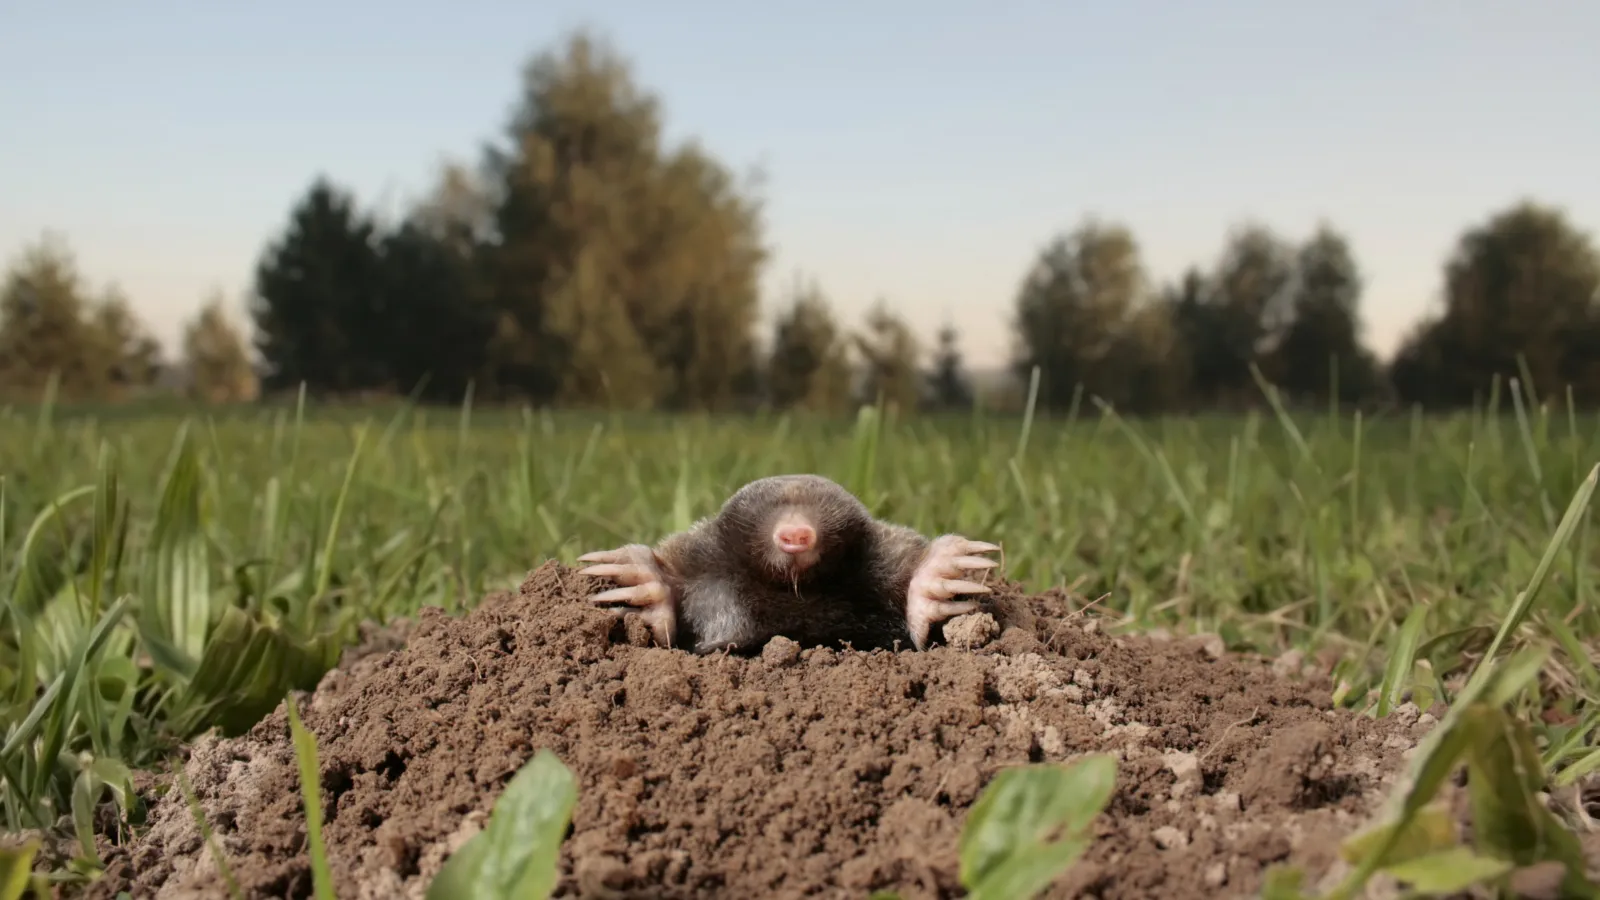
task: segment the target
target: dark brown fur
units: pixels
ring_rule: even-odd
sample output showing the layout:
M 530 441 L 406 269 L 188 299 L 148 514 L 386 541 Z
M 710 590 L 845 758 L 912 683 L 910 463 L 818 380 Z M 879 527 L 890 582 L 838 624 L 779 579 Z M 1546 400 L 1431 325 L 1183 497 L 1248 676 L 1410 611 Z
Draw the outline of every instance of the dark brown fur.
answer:
M 673 589 L 681 596 L 675 644 L 702 654 L 718 650 L 757 651 L 773 636 L 782 635 L 805 645 L 847 645 L 858 649 L 912 647 L 905 617 L 905 596 L 912 576 L 930 542 L 912 529 L 875 520 L 860 501 L 838 484 L 816 475 L 786 475 L 755 480 L 731 496 L 718 513 L 661 542 L 655 550 Z M 818 562 L 795 576 L 783 568 L 783 556 L 770 539 L 775 522 L 790 507 L 802 511 L 818 531 Z

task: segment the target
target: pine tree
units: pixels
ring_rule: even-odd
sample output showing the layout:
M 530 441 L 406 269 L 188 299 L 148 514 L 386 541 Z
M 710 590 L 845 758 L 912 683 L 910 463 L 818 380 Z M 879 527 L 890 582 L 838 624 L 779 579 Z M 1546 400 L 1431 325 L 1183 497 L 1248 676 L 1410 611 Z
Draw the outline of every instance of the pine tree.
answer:
M 1376 358 L 1361 344 L 1359 306 L 1363 286 L 1361 273 L 1346 238 L 1325 224 L 1301 248 L 1296 260 L 1296 275 L 1291 293 L 1292 317 L 1266 368 L 1276 384 L 1291 396 L 1321 403 L 1333 398 L 1335 390 L 1342 401 L 1359 401 L 1374 395 L 1380 385 Z
M 304 382 L 310 390 L 337 392 L 380 389 L 392 383 L 385 360 L 389 321 L 384 301 L 376 225 L 357 209 L 354 197 L 320 176 L 296 205 L 284 232 L 267 247 L 258 263 L 252 307 L 257 347 L 267 370 L 267 388 L 290 389 Z
M 936 408 L 948 410 L 970 406 L 974 395 L 970 379 L 965 369 L 959 345 L 959 333 L 952 323 L 946 323 L 938 332 L 931 370 L 928 377 L 928 390 L 931 404 Z

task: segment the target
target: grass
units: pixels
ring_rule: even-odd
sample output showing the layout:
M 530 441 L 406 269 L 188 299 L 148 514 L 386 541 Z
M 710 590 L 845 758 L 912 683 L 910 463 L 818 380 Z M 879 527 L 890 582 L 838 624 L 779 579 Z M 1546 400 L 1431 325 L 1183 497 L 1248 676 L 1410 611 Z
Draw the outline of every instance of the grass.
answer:
M 855 421 L 557 414 L 531 411 L 268 407 L 192 416 L 185 410 L 73 410 L 49 407 L 0 412 L 0 778 L 0 811 L 7 831 L 49 827 L 67 815 L 80 835 L 79 858 L 54 873 L 60 880 L 90 874 L 98 864 L 90 838 L 99 806 L 131 815 L 131 771 L 159 764 L 176 743 L 214 726 L 237 733 L 275 706 L 288 688 L 310 688 L 365 619 L 386 620 L 432 604 L 459 611 L 546 559 L 663 535 L 714 509 L 741 482 L 778 471 L 821 471 L 856 491 L 876 513 L 931 532 L 956 531 L 1004 545 L 1006 573 L 1037 588 L 1065 585 L 1126 617 L 1127 627 L 1220 633 L 1234 649 L 1277 655 L 1291 648 L 1340 654 L 1341 703 L 1383 715 L 1404 698 L 1454 697 L 1485 651 L 1546 650 L 1541 674 L 1509 700 L 1558 784 L 1600 767 L 1600 676 L 1589 650 L 1600 627 L 1587 492 L 1600 451 L 1600 420 L 1513 390 L 1511 402 L 1452 417 L 1266 413 L 1252 416 L 1128 421 L 1094 408 L 1064 420 L 965 415 L 882 421 L 870 409 Z

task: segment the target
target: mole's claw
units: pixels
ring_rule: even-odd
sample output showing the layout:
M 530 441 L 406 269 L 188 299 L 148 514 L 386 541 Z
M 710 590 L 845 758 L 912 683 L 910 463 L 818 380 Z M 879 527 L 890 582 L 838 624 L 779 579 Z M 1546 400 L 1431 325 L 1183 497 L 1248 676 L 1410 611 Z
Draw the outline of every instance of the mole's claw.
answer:
M 637 607 L 651 606 L 663 603 L 669 599 L 669 592 L 666 586 L 660 582 L 652 580 L 632 586 L 611 589 L 592 595 L 589 599 L 595 604 L 623 603 Z
M 965 580 L 947 579 L 941 579 L 938 586 L 949 596 L 978 593 L 992 593 L 992 589 L 985 585 Z
M 975 611 L 979 605 L 972 601 L 935 601 L 932 607 L 937 616 L 943 619 L 947 619 Z
M 976 601 L 958 601 L 951 599 L 959 595 L 984 594 L 993 593 L 990 587 L 965 577 L 969 572 L 991 569 L 998 565 L 996 561 L 973 554 L 1001 549 L 997 545 L 967 539 L 959 535 L 944 535 L 932 541 L 909 583 L 906 598 L 906 623 L 917 650 L 925 649 L 932 624 L 977 610 Z
M 619 564 L 610 563 L 594 565 L 579 570 L 579 574 L 595 577 L 609 577 L 623 584 L 640 584 L 657 578 L 656 573 L 648 567 L 637 564 Z
M 583 554 L 577 559 L 592 564 L 577 571 L 579 575 L 609 579 L 623 586 L 598 592 L 587 598 L 595 605 L 624 604 L 634 608 L 646 624 L 657 643 L 668 647 L 672 646 L 676 627 L 678 599 L 663 570 L 661 562 L 652 549 L 642 544 L 631 544 L 611 550 L 595 551 Z

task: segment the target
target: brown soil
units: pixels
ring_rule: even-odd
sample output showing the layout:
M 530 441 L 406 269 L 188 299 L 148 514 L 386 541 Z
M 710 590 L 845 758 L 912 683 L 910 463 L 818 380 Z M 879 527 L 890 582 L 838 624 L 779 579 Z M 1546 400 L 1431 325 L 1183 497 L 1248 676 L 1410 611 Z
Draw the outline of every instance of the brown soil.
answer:
M 956 847 L 964 815 L 992 774 L 1004 766 L 1109 749 L 1120 757 L 1117 792 L 1096 825 L 1094 846 L 1047 894 L 1112 898 L 1239 896 L 1256 892 L 1265 866 L 1288 859 L 1305 867 L 1313 880 L 1337 875 L 1336 842 L 1373 812 L 1431 717 L 1409 711 L 1381 723 L 1330 709 L 1326 679 L 1308 668 L 1231 657 L 1213 641 L 1109 637 L 1061 591 L 1026 597 L 1012 584 L 999 587 L 990 610 L 950 623 L 945 647 L 895 653 L 802 649 L 780 637 L 751 659 L 649 647 L 643 627 L 583 601 L 596 583 L 552 562 L 530 573 L 517 595 L 496 595 L 461 620 L 424 610 L 401 649 L 373 652 L 328 675 L 301 711 L 319 743 L 329 856 L 341 899 L 419 898 L 447 855 L 478 829 L 507 781 L 538 748 L 552 748 L 579 777 L 580 791 L 558 897 L 864 897 L 877 888 L 899 889 L 906 898 L 959 896 Z M 201 739 L 185 769 L 246 898 L 311 896 L 295 761 L 282 708 L 239 739 Z M 107 900 L 123 889 L 140 898 L 224 897 L 227 893 L 179 791 L 168 791 L 150 810 L 151 826 L 133 845 L 106 850 L 111 872 L 89 894 Z

